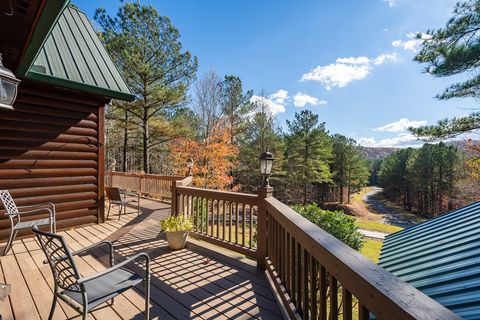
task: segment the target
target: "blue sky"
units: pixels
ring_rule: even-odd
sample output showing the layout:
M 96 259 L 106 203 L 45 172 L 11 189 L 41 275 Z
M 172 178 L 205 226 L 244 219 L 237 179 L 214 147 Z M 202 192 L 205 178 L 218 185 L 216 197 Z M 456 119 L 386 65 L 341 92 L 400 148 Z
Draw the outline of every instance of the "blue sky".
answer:
M 307 108 L 318 114 L 331 133 L 340 133 L 354 138 L 363 145 L 378 146 L 410 146 L 418 143 L 405 129 L 410 125 L 433 124 L 440 119 L 468 114 L 478 104 L 472 99 L 442 101 L 432 98 L 450 84 L 465 78 L 438 79 L 422 73 L 423 66 L 412 61 L 418 46 L 410 34 L 444 26 L 450 17 L 456 0 L 356 0 L 332 1 L 304 0 L 300 1 L 282 0 L 180 0 L 146 1 L 142 4 L 153 4 L 162 15 L 169 16 L 181 33 L 183 46 L 199 58 L 199 76 L 213 68 L 219 75 L 232 74 L 240 76 L 246 89 L 253 89 L 258 96 L 263 91 L 281 126 L 285 127 L 285 120 L 293 117 L 294 113 Z M 111 15 L 116 14 L 120 1 L 73 0 L 92 19 L 96 6 L 103 5 Z

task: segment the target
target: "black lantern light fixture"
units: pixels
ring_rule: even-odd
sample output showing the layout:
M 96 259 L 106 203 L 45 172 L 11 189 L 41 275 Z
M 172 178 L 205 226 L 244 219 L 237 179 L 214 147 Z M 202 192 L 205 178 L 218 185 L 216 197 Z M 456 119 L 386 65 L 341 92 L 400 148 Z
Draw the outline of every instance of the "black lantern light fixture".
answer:
M 3 66 L 2 61 L 2 56 L 0 52 L 0 108 L 13 109 L 13 105 L 17 96 L 17 91 L 20 80 L 16 78 L 14 74 L 10 70 Z
M 263 187 L 269 187 L 269 181 L 268 179 L 271 173 L 272 168 L 274 159 L 273 155 L 270 152 L 266 151 L 261 154 L 260 158 L 260 171 L 262 175 L 263 179 Z
M 187 161 L 187 167 L 189 171 L 188 172 L 188 176 L 193 176 L 193 168 L 194 160 L 191 158 L 190 157 Z

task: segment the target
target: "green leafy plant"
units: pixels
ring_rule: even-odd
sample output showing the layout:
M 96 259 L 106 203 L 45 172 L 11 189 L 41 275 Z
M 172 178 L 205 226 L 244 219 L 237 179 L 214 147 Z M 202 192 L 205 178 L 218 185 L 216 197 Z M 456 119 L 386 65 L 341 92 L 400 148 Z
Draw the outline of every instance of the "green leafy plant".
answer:
M 187 218 L 180 214 L 178 215 L 169 217 L 161 221 L 160 222 L 161 227 L 164 232 L 189 231 L 192 231 L 194 227 L 193 223 L 191 218 Z
M 363 235 L 360 233 L 353 217 L 347 215 L 341 211 L 329 211 L 321 209 L 315 204 L 300 204 L 293 206 L 293 209 L 306 218 L 321 228 L 357 251 L 361 249 L 363 245 Z

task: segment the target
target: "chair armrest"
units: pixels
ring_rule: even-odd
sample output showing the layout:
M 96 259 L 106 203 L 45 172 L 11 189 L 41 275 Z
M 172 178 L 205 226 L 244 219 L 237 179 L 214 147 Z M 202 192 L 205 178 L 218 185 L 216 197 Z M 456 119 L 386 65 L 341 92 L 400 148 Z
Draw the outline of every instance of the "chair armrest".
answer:
M 150 259 L 148 254 L 143 252 L 141 253 L 135 254 L 135 255 L 112 267 L 111 267 L 106 270 L 87 277 L 85 277 L 78 279 L 77 283 L 80 284 L 90 281 L 103 276 L 121 268 L 128 264 L 137 260 L 141 258 L 145 259 L 146 264 L 145 271 L 145 280 L 149 279 L 150 275 Z
M 82 253 L 87 252 L 91 250 L 105 245 L 108 246 L 109 250 L 109 257 L 110 267 L 114 266 L 114 248 L 112 242 L 111 242 L 107 240 L 102 240 L 104 241 L 101 241 L 86 247 L 73 252 L 72 253 L 73 256 L 78 255 Z
M 52 203 L 43 203 L 39 204 L 24 206 L 17 206 L 17 210 L 18 208 L 20 212 L 21 210 L 19 209 L 31 209 L 35 208 L 44 207 L 48 206 L 49 207 L 54 211 L 55 211 L 55 205 Z
M 110 241 L 106 240 L 104 240 L 86 247 L 73 252 L 72 251 L 72 256 L 78 255 L 82 253 L 87 252 L 95 248 L 100 247 L 104 245 L 108 245 L 109 247 L 110 263 L 110 267 L 114 266 L 114 258 L 113 245 Z M 66 259 L 68 257 L 64 256 L 61 256 L 56 259 L 52 259 L 54 262 L 62 259 Z M 44 264 L 48 264 L 48 260 L 45 259 L 43 262 Z
M 55 205 L 52 203 L 43 203 L 39 204 L 26 206 L 17 206 L 19 213 L 17 214 L 21 215 L 27 213 L 31 213 L 38 212 L 43 210 L 47 210 L 54 219 L 55 217 Z
M 129 191 L 125 189 L 122 189 L 120 190 L 122 194 L 127 195 L 135 196 L 139 196 L 139 193 L 136 191 Z
M 18 215 L 28 214 L 38 212 L 45 211 L 49 212 L 49 214 L 54 216 L 54 211 L 48 208 L 35 208 L 37 209 L 26 210 L 20 211 L 19 209 Z M 13 214 L 16 215 L 18 214 Z

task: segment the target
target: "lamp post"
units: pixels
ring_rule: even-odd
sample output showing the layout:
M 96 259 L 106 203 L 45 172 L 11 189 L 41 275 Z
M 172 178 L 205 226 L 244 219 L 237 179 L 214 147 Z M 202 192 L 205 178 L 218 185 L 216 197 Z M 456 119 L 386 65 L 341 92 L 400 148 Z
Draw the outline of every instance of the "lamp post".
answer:
M 191 158 L 190 157 L 187 161 L 188 175 L 189 176 L 193 176 L 193 168 L 194 160 Z
M 272 197 L 274 188 L 270 187 L 268 179 L 271 173 L 274 159 L 273 155 L 270 152 L 266 151 L 261 154 L 260 159 L 260 171 L 262 175 L 262 186 L 258 190 L 258 196 L 259 200 L 257 216 L 257 268 L 264 270 L 266 269 L 265 259 L 267 255 L 267 223 L 266 219 L 267 215 L 266 207 L 268 198 Z
M 2 56 L 0 52 L 0 108 L 13 109 L 13 105 L 17 96 L 17 91 L 20 80 L 16 78 L 14 74 L 10 70 L 3 66 L 2 61 Z
M 265 187 L 269 187 L 269 181 L 268 179 L 271 173 L 272 168 L 274 159 L 273 155 L 270 152 L 266 151 L 261 154 L 261 155 L 259 159 L 260 161 L 260 171 L 262 175 L 262 179 L 263 181 L 262 186 Z

